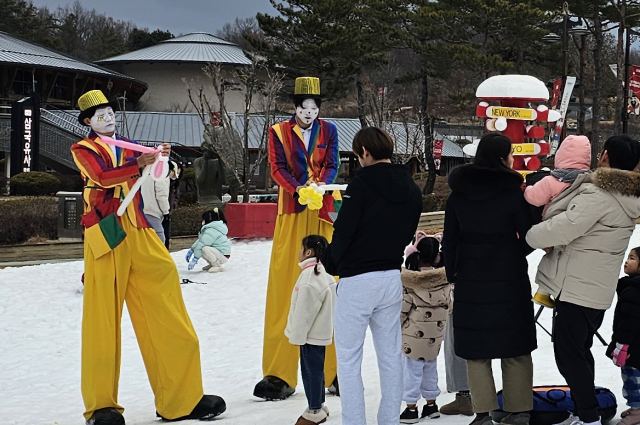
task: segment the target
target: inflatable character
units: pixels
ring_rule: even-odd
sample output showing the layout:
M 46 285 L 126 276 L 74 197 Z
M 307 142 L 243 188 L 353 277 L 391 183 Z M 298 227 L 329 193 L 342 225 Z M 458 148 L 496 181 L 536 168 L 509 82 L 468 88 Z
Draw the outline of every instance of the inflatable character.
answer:
M 542 139 L 545 135 L 545 128 L 530 123 L 535 121 L 554 122 L 560 118 L 560 113 L 541 104 L 534 108 L 528 107 L 530 102 L 546 102 L 549 98 L 549 93 L 543 82 L 534 77 L 525 75 L 497 75 L 489 78 L 479 85 L 476 92 L 476 97 L 481 100 L 476 109 L 476 116 L 486 118 L 485 126 L 488 131 L 498 131 L 510 138 L 514 147 L 514 160 L 513 169 L 525 173 L 537 170 L 540 166 L 539 155 L 549 155 L 549 144 L 541 141 L 533 143 L 525 143 L 525 138 L 534 139 Z M 488 101 L 499 102 L 500 106 L 491 106 Z

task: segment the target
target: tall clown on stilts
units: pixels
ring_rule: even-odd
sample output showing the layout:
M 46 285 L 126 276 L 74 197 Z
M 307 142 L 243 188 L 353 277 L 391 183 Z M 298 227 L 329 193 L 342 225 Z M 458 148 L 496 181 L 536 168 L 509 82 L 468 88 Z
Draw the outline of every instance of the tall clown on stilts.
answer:
M 329 213 L 334 211 L 334 197 L 330 194 L 324 194 L 322 208 L 316 209 L 298 202 L 300 191 L 314 183 L 321 186 L 332 183 L 338 174 L 339 162 L 338 134 L 335 125 L 317 118 L 321 102 L 319 78 L 302 77 L 296 79 L 293 100 L 297 112 L 290 120 L 273 125 L 269 130 L 269 159 L 272 177 L 279 186 L 278 208 L 269 273 L 265 317 L 263 353 L 263 379 L 254 387 L 254 396 L 268 400 L 282 400 L 292 395 L 297 384 L 298 372 L 299 347 L 290 344 L 284 333 L 289 310 L 292 290 L 301 271 L 297 260 L 302 240 L 306 235 L 317 234 L 331 240 L 333 228 Z M 327 347 L 325 363 L 325 386 L 331 386 L 336 379 L 337 368 L 334 345 Z
M 203 394 L 199 342 L 183 301 L 178 273 L 174 261 L 144 216 L 141 195 L 137 191 L 141 177 L 148 178 L 153 164 L 158 162 L 158 155 L 169 156 L 171 145 L 165 144 L 156 152 L 140 153 L 143 148 L 115 135 L 115 115 L 103 92 L 93 89 L 79 98 L 79 123 L 92 128 L 89 135 L 71 147 L 72 155 L 85 183 L 83 190 L 84 212 L 81 223 L 84 228 L 84 294 L 83 299 L 81 389 L 86 411 L 84 415 L 88 425 L 124 425 L 123 407 L 118 404 L 118 386 L 121 358 L 121 318 L 125 301 L 135 331 L 155 399 L 156 415 L 167 420 L 197 419 L 208 420 L 224 412 L 226 408 L 224 400 L 217 396 Z M 163 168 L 154 168 L 156 175 Z

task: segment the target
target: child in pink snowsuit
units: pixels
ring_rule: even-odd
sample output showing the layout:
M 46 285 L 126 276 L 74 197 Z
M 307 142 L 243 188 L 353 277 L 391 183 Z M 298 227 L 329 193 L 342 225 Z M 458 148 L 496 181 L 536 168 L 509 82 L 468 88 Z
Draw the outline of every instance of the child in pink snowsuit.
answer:
M 566 137 L 555 154 L 554 169 L 549 176 L 544 177 L 534 185 L 526 187 L 524 194 L 526 201 L 535 207 L 544 206 L 543 215 L 543 219 L 548 219 L 552 217 L 545 217 L 546 212 L 550 203 L 564 190 L 573 184 L 579 175 L 584 173 L 589 172 L 591 160 L 591 145 L 589 139 L 585 136 L 571 135 Z M 555 305 L 548 292 L 540 286 L 533 298 L 534 302 L 551 308 Z
M 545 177 L 535 184 L 526 188 L 524 195 L 528 203 L 535 206 L 545 206 L 543 217 L 548 206 L 553 199 L 565 189 L 571 185 L 579 175 L 590 170 L 591 154 L 591 147 L 589 139 L 585 136 L 578 136 L 570 135 L 564 139 L 556 153 L 554 163 L 554 169 L 549 176 Z

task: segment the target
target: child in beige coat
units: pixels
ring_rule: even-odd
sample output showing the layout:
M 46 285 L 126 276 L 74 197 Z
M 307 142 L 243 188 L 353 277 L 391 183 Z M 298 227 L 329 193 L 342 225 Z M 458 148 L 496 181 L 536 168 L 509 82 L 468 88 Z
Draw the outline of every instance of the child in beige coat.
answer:
M 309 235 L 303 239 L 299 257 L 299 265 L 302 271 L 293 290 L 290 309 L 285 333 L 291 344 L 300 346 L 300 357 L 301 371 L 305 392 L 308 402 L 308 407 L 298 419 L 295 425 L 313 425 L 325 422 L 329 412 L 325 404 L 324 362 L 326 346 L 331 344 L 333 336 L 333 316 L 335 300 L 335 279 L 325 271 L 319 259 L 328 246 L 328 241 L 321 235 Z

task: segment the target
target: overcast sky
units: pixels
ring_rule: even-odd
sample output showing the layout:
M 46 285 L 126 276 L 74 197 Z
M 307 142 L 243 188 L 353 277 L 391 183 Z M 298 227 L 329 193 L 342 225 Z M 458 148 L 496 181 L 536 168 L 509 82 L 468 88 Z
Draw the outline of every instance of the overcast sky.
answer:
M 95 9 L 117 20 L 132 21 L 140 28 L 147 28 L 151 31 L 158 29 L 171 31 L 176 36 L 193 32 L 204 32 L 213 33 L 227 22 L 233 22 L 236 17 L 243 18 L 254 16 L 259 12 L 274 14 L 275 10 L 269 0 L 106 0 L 81 0 L 82 5 L 88 9 Z M 74 1 L 70 0 L 32 0 L 37 7 L 47 6 L 52 12 L 59 6 L 64 6 Z

